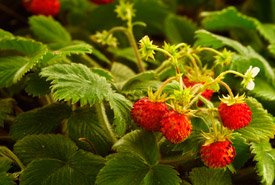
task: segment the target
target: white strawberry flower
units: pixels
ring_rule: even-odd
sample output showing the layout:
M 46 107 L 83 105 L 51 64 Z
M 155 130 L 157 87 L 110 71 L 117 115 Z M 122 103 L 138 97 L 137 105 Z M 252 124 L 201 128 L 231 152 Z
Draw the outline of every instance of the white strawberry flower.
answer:
M 246 77 L 244 77 L 242 82 L 240 83 L 243 85 L 249 90 L 253 90 L 255 86 L 254 79 L 255 76 L 260 72 L 260 68 L 258 67 L 253 67 L 253 69 L 251 65 L 244 75 Z

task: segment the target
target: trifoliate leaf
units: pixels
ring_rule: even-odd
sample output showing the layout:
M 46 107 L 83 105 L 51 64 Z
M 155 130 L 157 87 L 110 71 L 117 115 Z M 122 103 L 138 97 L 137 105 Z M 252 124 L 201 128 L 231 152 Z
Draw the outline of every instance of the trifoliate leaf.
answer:
M 247 97 L 245 101 L 250 108 L 252 113 L 251 120 L 251 121 L 248 126 L 236 131 L 242 134 L 242 137 L 246 138 L 249 141 L 257 142 L 261 142 L 261 140 L 269 140 L 269 138 L 274 138 L 275 128 L 275 123 L 274 123 L 272 118 L 269 116 L 267 112 L 257 100 L 251 97 Z
M 31 29 L 38 38 L 42 41 L 50 44 L 54 44 L 57 45 L 53 47 L 60 46 L 56 48 L 59 48 L 62 47 L 69 43 L 71 40 L 71 36 L 59 22 L 54 20 L 52 17 L 48 17 L 41 15 L 39 16 L 33 16 L 29 18 L 29 22 L 30 26 Z
M 102 53 L 98 50 L 94 48 L 91 49 L 93 50 L 92 55 L 94 55 L 95 56 L 102 61 L 103 61 L 108 64 L 112 64 L 112 62 Z
M 64 104 L 50 104 L 52 105 L 48 105 L 41 108 L 34 109 L 30 111 L 22 113 L 18 116 L 16 118 L 14 122 L 11 127 L 10 133 L 13 139 L 16 140 L 20 139 L 28 135 L 34 134 L 47 133 L 52 133 L 63 120 L 67 118 L 71 115 L 71 109 L 68 105 Z
M 50 93 L 50 82 L 46 81 L 46 78 L 44 78 L 40 77 L 38 73 L 31 73 L 27 75 L 27 86 L 25 90 L 29 95 L 36 96 L 42 96 Z
M 87 108 L 83 109 L 80 109 L 76 110 L 70 118 L 68 122 L 68 129 L 70 138 L 81 148 L 86 150 L 91 151 L 96 154 L 105 155 L 106 155 L 110 152 L 112 144 L 112 140 L 110 139 L 108 134 L 104 126 L 101 125 L 99 121 L 98 121 L 94 112 L 91 108 Z M 88 140 L 88 142 L 79 141 L 79 138 L 84 138 Z
M 0 99 L 0 127 L 4 126 L 4 118 L 5 120 L 12 111 L 12 106 L 15 101 L 16 100 L 9 98 L 5 98 L 7 99 Z
M 94 185 L 96 177 L 98 172 L 104 165 L 105 160 L 101 157 L 85 151 L 79 150 L 73 142 L 67 138 L 63 136 L 59 135 L 34 135 L 26 137 L 18 142 L 15 149 L 20 157 L 28 161 L 33 160 L 27 166 L 24 170 L 20 177 L 20 184 L 25 185 L 57 185 L 55 184 L 64 185 L 73 184 L 90 185 Z
M 257 20 L 251 17 L 249 17 L 240 13 L 235 7 L 229 7 L 220 11 L 208 12 L 203 12 L 202 15 L 204 18 L 202 22 L 203 27 L 208 30 L 226 30 L 236 28 L 252 29 L 256 29 L 256 26 Z
M 110 93 L 108 98 L 107 99 L 109 102 L 111 108 L 114 112 L 114 124 L 116 127 L 116 131 L 119 136 L 122 136 L 125 132 L 128 126 L 131 122 L 131 118 L 130 113 L 132 107 L 132 103 L 122 95 L 117 93 L 113 93 Z
M 94 73 L 87 67 L 81 64 L 72 63 L 71 65 L 67 64 L 58 64 L 44 68 L 43 68 L 41 73 L 40 73 L 43 77 L 47 77 L 47 80 L 51 80 L 51 87 L 55 97 L 58 100 L 63 100 L 67 101 L 71 100 L 73 104 L 79 101 L 81 106 L 88 104 L 92 105 L 97 101 L 101 101 L 109 96 L 112 91 L 111 87 L 104 77 L 100 77 L 98 74 Z
M 260 143 L 251 143 L 252 153 L 255 154 L 254 160 L 257 161 L 256 167 L 259 175 L 262 176 L 262 183 L 264 183 L 267 185 L 272 185 L 274 181 L 275 177 L 275 149 L 273 149 L 270 143 L 266 141 L 264 141 Z
M 28 40 L 23 38 L 17 37 L 13 37 L 15 38 L 6 38 L 0 39 L 0 49 L 3 50 L 15 50 L 20 52 L 26 56 L 11 56 L 3 58 L 0 58 L 0 88 L 9 86 L 15 83 L 21 79 L 23 75 L 32 69 L 42 58 L 45 54 L 46 54 L 47 50 L 46 46 L 32 40 Z
M 156 165 L 150 166 L 141 159 L 136 156 L 131 155 L 128 153 L 120 153 L 114 155 L 106 164 L 106 165 L 100 172 L 97 177 L 96 184 L 101 185 L 130 185 L 128 184 L 134 185 L 138 185 L 142 184 L 147 185 L 178 185 L 181 179 L 177 175 L 179 174 L 171 166 L 165 165 Z
M 129 152 L 133 154 L 137 155 L 141 158 L 142 158 L 147 162 L 152 165 L 156 164 L 159 160 L 159 150 L 157 144 L 156 138 L 152 132 L 148 132 L 144 130 L 136 130 L 129 133 L 124 136 L 117 142 L 114 144 L 113 148 L 120 152 Z
M 231 177 L 229 172 L 219 168 L 212 168 L 202 167 L 200 168 L 193 168 L 191 172 L 190 173 L 190 178 L 193 185 L 232 185 Z
M 194 23 L 186 17 L 184 17 L 176 16 L 172 14 L 166 17 L 164 24 L 165 32 L 165 33 L 168 39 L 171 43 L 176 44 L 184 42 L 189 44 L 193 44 L 194 42 L 194 38 L 195 32 L 197 29 L 197 27 L 195 23 Z

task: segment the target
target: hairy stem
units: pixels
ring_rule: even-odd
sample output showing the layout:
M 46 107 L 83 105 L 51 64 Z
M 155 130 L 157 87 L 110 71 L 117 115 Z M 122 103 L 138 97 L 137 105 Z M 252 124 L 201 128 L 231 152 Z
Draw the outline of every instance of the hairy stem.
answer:
M 172 77 L 168 79 L 164 82 L 163 83 L 161 87 L 160 87 L 156 93 L 156 97 L 160 97 L 160 95 L 162 91 L 165 86 L 166 85 L 173 80 L 176 80 L 178 78 L 176 77 Z
M 224 86 L 227 90 L 231 98 L 234 99 L 234 96 L 231 89 L 230 88 L 225 82 L 221 81 L 219 83 Z
M 135 38 L 134 37 L 132 30 L 133 29 L 128 29 L 124 27 L 120 27 L 122 26 L 119 27 L 115 27 L 110 30 L 109 29 L 109 34 L 113 33 L 117 31 L 120 31 L 124 33 L 127 37 L 131 46 L 133 49 L 135 56 L 137 60 L 137 64 L 140 72 L 144 72 L 145 70 L 142 63 L 141 57 L 139 53 Z
M 103 103 L 102 102 L 100 103 L 96 103 L 95 106 L 98 117 L 98 118 L 101 122 L 102 124 L 105 128 L 107 132 L 113 143 L 115 143 L 117 140 L 114 133 L 107 116 L 106 113 L 105 108 Z

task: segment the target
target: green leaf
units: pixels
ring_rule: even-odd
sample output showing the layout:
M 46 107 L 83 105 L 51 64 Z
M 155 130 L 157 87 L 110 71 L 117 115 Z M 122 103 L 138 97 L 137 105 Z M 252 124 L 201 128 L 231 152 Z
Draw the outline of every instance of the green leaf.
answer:
M 275 149 L 273 149 L 270 143 L 266 141 L 264 141 L 260 143 L 251 143 L 252 153 L 256 154 L 255 155 L 254 160 L 257 161 L 256 167 L 259 175 L 262 176 L 262 180 L 261 182 L 266 184 L 267 185 L 272 185 L 274 181 L 275 175 Z
M 177 175 L 178 173 L 171 166 L 165 165 L 156 165 L 150 166 L 141 159 L 135 156 L 125 153 L 120 153 L 114 155 L 106 164 L 106 166 L 98 173 L 96 184 L 101 185 L 130 185 L 128 184 L 134 185 L 138 185 L 142 184 L 147 185 L 178 185 L 181 179 Z
M 147 174 L 144 179 L 143 184 L 146 185 L 178 185 L 180 181 L 180 178 L 176 175 L 178 175 L 178 171 L 174 170 L 172 166 L 166 165 L 154 165 Z
M 231 178 L 229 173 L 223 169 L 215 168 L 217 169 L 212 168 L 202 167 L 200 168 L 193 168 L 191 172 L 190 173 L 190 178 L 192 182 L 193 185 L 232 185 L 232 183 Z
M 53 53 L 58 55 L 69 56 L 72 54 L 81 54 L 92 53 L 93 50 L 91 45 L 84 43 L 73 43 L 67 46 L 54 51 Z
M 84 109 L 80 109 L 76 110 L 70 118 L 68 122 L 68 126 L 69 134 L 70 138 L 81 148 L 101 155 L 106 155 L 110 152 L 112 144 L 112 139 L 111 141 L 107 132 L 97 119 L 94 111 L 90 108 L 86 108 Z M 90 142 L 91 146 L 90 147 L 89 143 L 79 141 L 78 138 L 84 138 L 88 140 Z
M 182 17 L 171 14 L 172 15 L 167 16 L 164 23 L 165 33 L 169 41 L 173 43 L 174 44 L 176 44 L 184 42 L 189 44 L 193 44 L 194 42 L 194 38 L 195 32 L 197 29 L 197 27 L 195 23 L 194 23 L 186 17 Z
M 135 72 L 127 66 L 123 64 L 115 62 L 112 65 L 111 70 L 110 70 L 113 76 L 114 76 L 115 82 L 121 82 L 125 81 L 130 78 L 134 76 L 135 76 Z
M 0 99 L 0 127 L 4 126 L 4 118 L 5 120 L 12 111 L 12 108 L 14 101 L 15 103 L 14 99 L 8 98 L 4 99 Z
M 23 185 L 46 185 L 44 184 L 51 185 L 69 185 L 67 184 L 76 185 L 93 185 L 95 181 L 98 172 L 104 165 L 105 160 L 99 156 L 94 155 L 90 153 L 80 150 L 73 153 L 68 160 L 64 161 L 56 159 L 47 159 L 47 158 L 35 160 L 29 164 L 20 177 L 20 184 Z
M 124 136 L 117 142 L 114 144 L 113 148 L 120 152 L 129 152 L 133 154 L 137 155 L 143 159 L 147 162 L 152 165 L 157 164 L 159 160 L 159 151 L 156 139 L 153 133 L 152 132 L 148 132 L 144 130 L 136 130 L 129 133 Z
M 229 7 L 220 11 L 208 12 L 203 12 L 202 15 L 204 18 L 202 22 L 203 27 L 208 30 L 226 30 L 236 28 L 252 29 L 256 29 L 256 23 L 259 22 L 255 19 L 242 14 L 234 7 Z
M 47 50 L 46 46 L 32 40 L 28 40 L 23 38 L 17 37 L 13 37 L 15 38 L 6 38 L 0 39 L 0 49 L 6 50 L 16 50 L 20 52 L 25 55 L 27 55 L 25 57 L 21 56 L 11 56 L 3 58 L 0 58 L 0 88 L 9 86 L 15 83 L 20 80 L 23 76 L 25 74 L 33 68 L 42 58 L 45 54 L 46 54 Z
M 263 66 L 265 76 L 272 81 L 275 79 L 275 76 L 271 66 L 270 65 L 267 60 L 260 55 L 252 48 L 250 46 L 246 47 L 242 45 L 238 42 L 228 38 L 214 34 L 211 33 L 205 30 L 197 30 L 196 33 L 197 42 L 195 43 L 198 45 L 212 47 L 216 49 L 218 49 L 225 46 L 228 46 L 232 48 L 238 52 L 241 56 L 252 63 L 256 64 L 260 66 Z M 238 62 L 235 63 L 238 65 Z
M 271 101 L 275 101 L 275 87 L 269 82 L 265 80 L 267 79 L 261 78 L 257 78 L 256 76 L 254 83 L 255 81 L 255 88 L 251 91 L 248 92 L 248 93 L 253 95 L 256 98 L 258 98 L 262 100 Z
M 108 48 L 109 53 L 110 52 L 117 57 L 125 58 L 126 59 L 132 62 L 137 63 L 136 58 L 134 53 L 133 48 L 130 47 L 121 49 L 119 48 L 115 48 L 112 47 Z
M 18 116 L 16 118 L 14 122 L 11 127 L 10 133 L 13 139 L 16 140 L 20 139 L 28 135 L 35 134 L 46 133 L 50 133 L 54 132 L 60 123 L 71 115 L 71 109 L 68 105 L 64 104 L 59 104 L 55 103 L 57 104 L 53 104 L 45 106 L 41 108 L 36 109 L 26 112 L 22 113 Z
M 268 41 L 273 44 L 275 41 L 275 25 L 273 24 L 261 24 L 259 23 L 257 27 L 258 30 L 261 35 Z
M 214 34 L 209 32 L 205 30 L 199 30 L 197 31 L 196 32 L 196 36 L 195 36 L 197 40 L 196 43 L 196 45 L 202 46 L 213 47 L 214 49 L 218 49 L 224 46 L 228 46 L 234 49 L 239 53 L 243 55 L 245 55 L 247 52 L 246 47 L 245 47 L 238 42 L 225 37 Z
M 0 38 L 7 37 L 13 37 L 13 34 L 9 32 L 2 29 L 0 29 Z
M 4 172 L 8 171 L 11 167 L 11 161 L 10 161 L 7 159 L 3 157 L 0 157 L 0 172 Z
M 134 156 L 129 155 L 125 154 L 117 154 L 117 155 L 106 163 L 106 166 L 101 169 L 97 177 L 96 184 L 101 185 L 130 185 L 128 184 L 135 185 L 140 185 L 142 181 L 148 172 L 149 170 L 149 166 L 141 159 Z
M 98 74 L 100 76 L 104 77 L 107 81 L 112 82 L 113 82 L 113 78 L 112 74 L 108 71 L 101 68 L 91 68 L 91 71 L 94 73 Z
M 15 180 L 6 173 L 2 173 L 4 172 L 0 173 L 0 185 L 16 185 L 16 183 L 12 180 Z
M 15 153 L 20 159 L 24 164 L 27 164 L 34 160 L 45 158 L 57 159 L 62 161 L 66 161 L 70 159 L 70 158 L 78 149 L 74 142 L 73 142 L 68 138 L 65 137 L 61 135 L 57 135 L 51 134 L 45 135 L 39 134 L 41 135 L 33 135 L 27 136 L 17 142 L 14 146 L 14 151 Z
M 93 51 L 92 55 L 96 56 L 96 57 L 102 61 L 103 61 L 108 64 L 112 64 L 112 62 L 102 53 L 98 50 L 94 48 L 92 49 Z
M 140 73 L 136 75 L 131 78 L 128 79 L 123 86 L 122 90 L 127 91 L 127 90 L 131 90 L 133 86 L 137 83 L 143 82 L 144 83 L 146 81 L 153 80 L 157 79 L 155 77 L 155 73 L 152 71 L 145 71 L 147 72 Z
M 79 101 L 81 106 L 85 105 L 88 103 L 91 105 L 97 101 L 101 101 L 107 97 L 112 91 L 111 87 L 104 77 L 101 77 L 95 73 L 94 73 L 87 67 L 81 64 L 71 63 L 73 64 L 58 64 L 44 68 L 43 68 L 41 73 L 40 73 L 43 77 L 47 77 L 47 80 L 51 80 L 51 87 L 55 97 L 58 100 L 63 100 L 67 101 L 71 100 L 73 104 Z
M 52 17 L 48 17 L 40 15 L 41 16 L 33 16 L 29 18 L 29 22 L 30 26 L 31 29 L 38 38 L 42 41 L 48 43 L 60 44 L 61 47 L 66 45 L 67 44 L 71 41 L 71 37 L 70 35 L 59 22 L 55 21 Z
M 42 96 L 50 93 L 50 83 L 46 81 L 46 78 L 41 78 L 38 73 L 31 73 L 27 75 L 27 88 L 26 86 L 25 90 L 29 95 L 36 96 Z
M 248 143 L 247 143 L 246 139 L 245 139 L 239 134 L 234 132 L 233 137 L 231 140 L 235 149 L 237 155 L 235 157 L 233 163 L 234 168 L 236 169 L 240 169 L 247 161 L 250 157 L 251 154 Z
M 261 140 L 269 140 L 269 138 L 274 138 L 275 128 L 275 123 L 274 123 L 272 118 L 269 116 L 267 112 L 257 100 L 251 97 L 246 98 L 246 104 L 250 107 L 252 114 L 251 121 L 248 126 L 245 127 L 239 130 L 236 131 L 240 133 L 241 133 L 243 137 L 247 139 L 249 141 L 257 142 L 261 142 Z
M 131 122 L 131 118 L 130 113 L 132 107 L 132 103 L 122 95 L 117 93 L 113 93 L 109 95 L 108 100 L 111 108 L 114 112 L 114 124 L 116 127 L 116 131 L 119 136 L 122 136 L 125 132 L 128 126 Z

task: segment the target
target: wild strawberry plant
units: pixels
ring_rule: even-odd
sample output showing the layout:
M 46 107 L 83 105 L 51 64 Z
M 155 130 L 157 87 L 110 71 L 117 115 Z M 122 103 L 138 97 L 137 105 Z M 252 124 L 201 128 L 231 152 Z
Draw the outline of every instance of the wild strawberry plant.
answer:
M 273 140 L 275 131 L 274 114 L 274 75 L 272 62 L 274 58 L 274 25 L 262 23 L 255 18 L 247 16 L 233 7 L 220 8 L 216 3 L 216 11 L 205 11 L 200 13 L 202 19 L 200 27 L 186 17 L 181 16 L 176 12 L 185 7 L 204 7 L 201 3 L 189 2 L 148 1 L 66 0 L 23 0 L 21 6 L 34 15 L 27 14 L 29 26 L 27 31 L 16 32 L 0 29 L 0 142 L 0 184 L 7 185 L 17 184 L 24 185 L 138 185 L 142 184 L 179 185 L 194 185 L 209 184 L 214 185 L 243 184 L 274 184 L 275 174 L 275 153 Z M 250 1 L 243 5 L 243 10 L 251 8 Z M 214 33 L 222 30 L 225 36 Z

